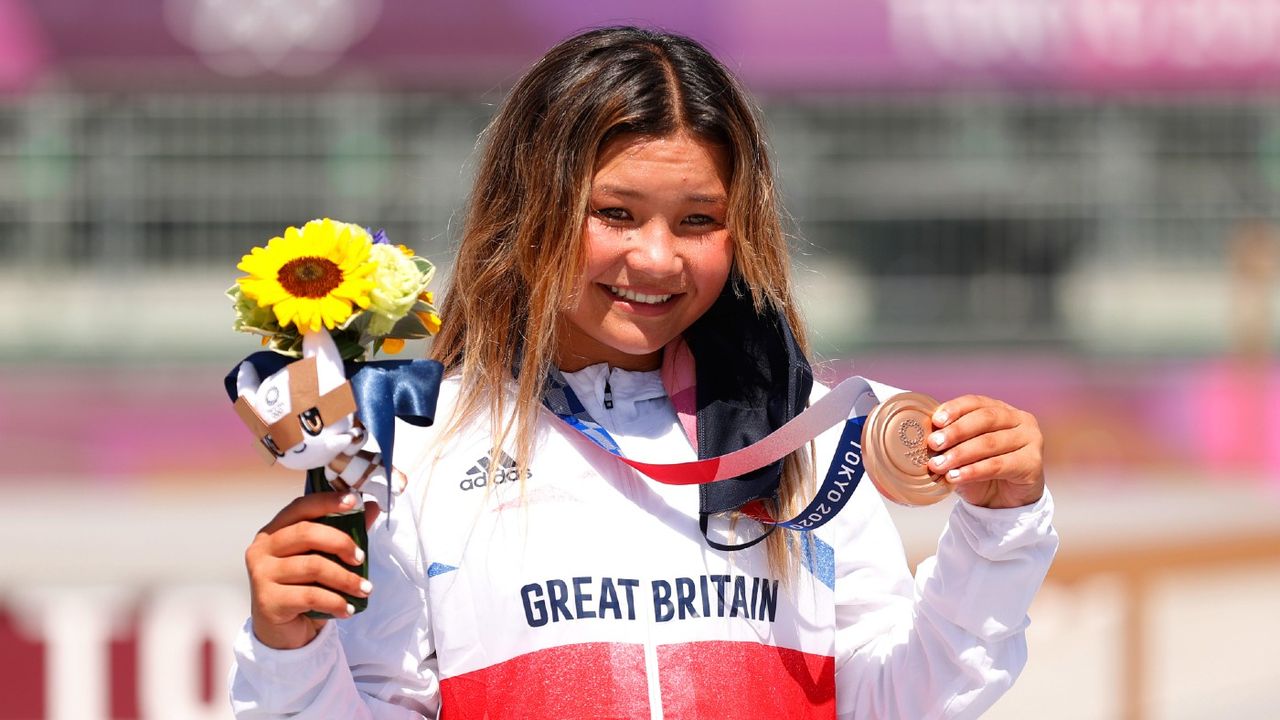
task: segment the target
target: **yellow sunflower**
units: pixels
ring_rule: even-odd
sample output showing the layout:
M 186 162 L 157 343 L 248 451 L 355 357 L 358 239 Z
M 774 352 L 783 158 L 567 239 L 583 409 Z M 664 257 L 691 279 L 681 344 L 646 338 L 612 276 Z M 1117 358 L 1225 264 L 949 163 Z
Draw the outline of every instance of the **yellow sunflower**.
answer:
M 262 307 L 272 309 L 281 328 L 292 324 L 299 332 L 318 331 L 323 327 L 330 329 L 341 326 L 357 311 L 353 307 L 368 308 L 373 284 L 370 276 L 377 264 L 370 260 L 371 239 L 367 232 L 355 225 L 324 219 L 308 222 L 301 229 L 289 226 L 282 237 L 272 238 L 265 248 L 256 247 L 236 266 L 249 275 L 236 280 L 242 292 Z

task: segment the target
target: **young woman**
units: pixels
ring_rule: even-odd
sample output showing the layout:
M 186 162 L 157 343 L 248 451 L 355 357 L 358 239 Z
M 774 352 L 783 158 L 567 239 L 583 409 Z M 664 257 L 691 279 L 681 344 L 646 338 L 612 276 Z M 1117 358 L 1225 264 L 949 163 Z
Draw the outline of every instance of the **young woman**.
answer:
M 253 613 L 238 641 L 231 699 L 240 718 L 726 718 L 957 718 L 978 716 L 1010 685 L 1025 661 L 1026 610 L 1057 548 L 1034 417 L 990 398 L 967 396 L 946 401 L 933 417 L 932 465 L 961 495 L 934 556 L 910 577 L 899 538 L 873 485 L 863 482 L 834 520 L 814 531 L 766 530 L 756 517 L 789 518 L 809 501 L 839 442 L 839 427 L 782 460 L 736 479 L 701 485 L 664 485 L 644 477 L 547 409 L 568 407 L 632 459 L 671 463 L 716 456 L 757 441 L 827 392 L 811 382 L 767 152 L 756 118 L 735 80 L 704 49 L 686 38 L 629 28 L 611 28 L 578 35 L 553 49 L 519 82 L 488 130 L 435 353 L 447 369 L 434 428 L 402 428 L 394 465 L 409 477 L 408 489 L 370 531 L 371 586 L 336 563 L 306 553 L 319 549 L 357 563 L 359 552 L 345 535 L 309 521 L 360 502 L 328 493 L 297 498 L 260 532 L 247 552 Z M 370 595 L 369 610 L 349 618 L 343 594 Z M 311 609 L 345 618 L 327 622 L 308 618 Z

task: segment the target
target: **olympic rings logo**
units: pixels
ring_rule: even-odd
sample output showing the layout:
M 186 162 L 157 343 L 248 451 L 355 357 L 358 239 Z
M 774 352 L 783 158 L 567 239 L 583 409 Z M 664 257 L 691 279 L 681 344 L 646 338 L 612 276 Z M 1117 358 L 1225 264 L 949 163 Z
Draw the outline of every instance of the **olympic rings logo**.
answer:
M 210 68 L 225 75 L 240 77 L 269 73 L 297 76 L 316 74 L 331 66 L 370 31 L 381 12 L 382 0 L 165 0 L 164 11 L 166 23 L 173 35 L 193 49 Z

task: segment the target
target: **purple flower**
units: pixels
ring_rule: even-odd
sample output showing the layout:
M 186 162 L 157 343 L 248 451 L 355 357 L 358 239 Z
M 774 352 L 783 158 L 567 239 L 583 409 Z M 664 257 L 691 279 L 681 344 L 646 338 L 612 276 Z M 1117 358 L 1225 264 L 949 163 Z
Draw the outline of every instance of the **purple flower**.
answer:
M 372 244 L 391 244 L 384 229 L 380 229 L 375 232 L 366 228 L 372 236 Z

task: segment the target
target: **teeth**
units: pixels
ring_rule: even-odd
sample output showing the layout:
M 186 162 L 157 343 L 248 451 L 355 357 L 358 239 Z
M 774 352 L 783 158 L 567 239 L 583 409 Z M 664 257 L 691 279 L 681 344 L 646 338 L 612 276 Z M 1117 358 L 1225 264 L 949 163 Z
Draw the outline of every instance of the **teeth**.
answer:
M 615 286 L 609 286 L 609 290 L 615 295 L 627 300 L 634 302 L 649 304 L 659 304 L 667 301 L 673 296 L 672 294 L 656 295 L 648 295 L 637 293 L 628 289 L 619 288 Z

